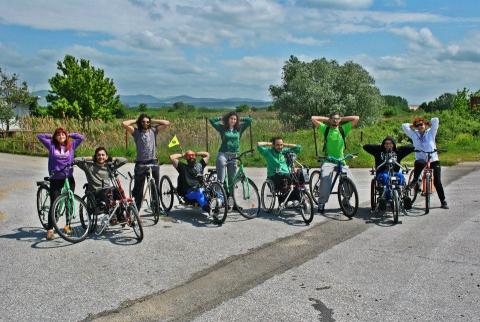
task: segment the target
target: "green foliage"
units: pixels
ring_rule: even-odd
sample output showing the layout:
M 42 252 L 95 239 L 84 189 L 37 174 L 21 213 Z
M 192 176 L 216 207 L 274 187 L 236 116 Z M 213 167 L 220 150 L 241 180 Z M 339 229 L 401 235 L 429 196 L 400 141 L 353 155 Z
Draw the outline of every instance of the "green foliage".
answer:
M 374 79 L 360 65 L 350 62 L 340 65 L 334 60 L 329 61 L 325 58 L 313 60 L 309 63 L 303 62 L 293 55 L 283 66 L 283 81 L 281 86 L 271 85 L 269 89 L 272 97 L 274 107 L 279 110 L 279 117 L 283 124 L 297 128 L 308 126 L 311 115 L 327 115 L 334 110 L 346 115 L 359 115 L 362 123 L 369 124 L 379 117 L 384 102 L 379 91 L 374 85 Z
M 384 95 L 382 96 L 385 102 L 385 105 L 389 107 L 393 107 L 402 109 L 406 111 L 410 110 L 409 109 L 408 105 L 408 101 L 404 98 L 399 96 L 388 95 Z
M 89 122 L 94 119 L 108 120 L 117 115 L 121 114 L 121 105 L 113 80 L 106 78 L 103 70 L 94 67 L 90 65 L 90 61 L 83 59 L 77 60 L 74 56 L 66 55 L 63 61 L 57 61 L 57 69 L 61 72 L 56 74 L 48 81 L 52 89 L 46 98 L 49 105 L 49 112 L 52 116 L 62 118 L 69 117 L 79 119 L 83 122 Z
M 138 105 L 137 110 L 140 112 L 146 112 L 147 110 L 147 104 L 143 103 L 142 103 Z
M 0 69 L 0 124 L 5 125 L 5 129 L 8 131 L 10 128 L 11 123 L 15 116 L 14 109 L 20 104 L 28 105 L 32 102 L 32 98 L 30 96 L 27 83 L 24 81 L 19 86 L 18 81 L 18 76 L 15 74 L 11 75 L 11 76 L 4 72 Z
M 438 111 L 452 109 L 453 107 L 453 103 L 456 95 L 451 93 L 444 93 L 438 97 L 434 100 L 427 103 L 423 103 L 418 107 L 421 109 L 427 112 Z
M 249 112 L 251 109 L 252 108 L 248 105 L 246 104 L 242 104 L 240 105 L 235 108 L 236 112 L 240 113 L 245 112 Z

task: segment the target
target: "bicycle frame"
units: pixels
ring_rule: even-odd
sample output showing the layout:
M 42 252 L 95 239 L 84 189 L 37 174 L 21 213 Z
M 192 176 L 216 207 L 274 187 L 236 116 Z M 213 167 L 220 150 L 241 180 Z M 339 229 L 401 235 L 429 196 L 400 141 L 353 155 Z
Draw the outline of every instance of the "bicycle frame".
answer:
M 344 158 L 339 159 L 331 157 L 320 157 L 319 160 L 323 158 L 323 160 L 322 164 L 320 168 L 321 168 L 326 161 L 335 161 L 336 165 L 334 169 L 335 173 L 335 174 L 330 190 L 330 194 L 338 194 L 338 188 L 336 192 L 332 192 L 337 182 L 337 179 L 341 176 L 343 177 L 348 175 L 343 171 L 343 161 L 354 157 L 355 155 L 351 154 L 347 154 Z
M 239 155 L 232 158 L 231 160 L 227 161 L 227 164 L 233 163 L 238 161 L 238 168 L 232 180 L 232 182 L 229 182 L 228 177 L 228 170 L 223 184 L 228 195 L 231 195 L 233 192 L 233 184 L 240 178 L 244 178 L 248 181 L 248 177 L 246 174 L 244 170 L 243 162 L 241 158 L 245 155 L 253 152 L 253 150 L 249 150 L 244 152 Z M 245 195 L 248 199 L 250 196 L 250 185 L 247 184 L 246 187 L 243 184 L 242 186 L 244 197 Z
M 430 180 L 430 185 L 429 190 L 431 195 L 434 191 L 434 187 L 433 180 L 434 182 L 433 170 L 431 167 L 431 155 L 436 152 L 438 151 L 436 150 L 428 152 L 420 150 L 415 150 L 415 152 L 422 152 L 427 154 L 427 160 L 425 166 L 422 170 L 421 180 L 420 177 L 419 180 L 421 185 L 422 193 L 424 196 L 426 193 L 426 179 L 429 178 Z

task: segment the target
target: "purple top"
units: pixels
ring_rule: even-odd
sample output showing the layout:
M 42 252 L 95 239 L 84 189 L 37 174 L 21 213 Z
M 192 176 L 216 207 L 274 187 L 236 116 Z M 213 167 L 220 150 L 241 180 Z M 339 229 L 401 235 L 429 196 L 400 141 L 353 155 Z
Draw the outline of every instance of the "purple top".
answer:
M 55 145 L 52 141 L 52 134 L 38 134 L 37 137 L 42 144 L 47 148 L 49 152 L 48 159 L 48 170 L 50 175 L 55 172 L 56 172 L 52 177 L 52 179 L 63 179 L 69 177 L 73 175 L 73 167 L 67 170 L 60 172 L 59 171 L 67 165 L 73 163 L 74 159 L 74 152 L 76 148 L 80 145 L 84 138 L 81 134 L 75 133 L 70 133 L 69 136 L 72 140 L 71 141 L 71 147 L 72 147 L 70 151 L 66 151 L 63 145 L 60 150 L 56 149 Z

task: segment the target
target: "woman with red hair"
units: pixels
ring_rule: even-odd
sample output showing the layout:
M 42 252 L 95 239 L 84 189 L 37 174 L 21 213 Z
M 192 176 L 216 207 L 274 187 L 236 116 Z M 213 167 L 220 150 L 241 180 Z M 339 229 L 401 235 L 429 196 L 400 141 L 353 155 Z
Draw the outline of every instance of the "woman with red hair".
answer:
M 46 133 L 37 135 L 38 140 L 48 149 L 48 167 L 49 175 L 52 175 L 50 182 L 50 201 L 52 206 L 54 201 L 59 195 L 67 177 L 71 188 L 73 192 L 75 188 L 75 182 L 73 176 L 73 168 L 69 167 L 65 168 L 65 166 L 72 164 L 74 160 L 74 152 L 84 139 L 84 137 L 77 133 L 72 133 L 68 134 L 64 128 L 57 128 L 53 134 Z M 53 224 L 49 213 L 48 219 L 47 236 L 47 240 L 51 240 L 54 236 L 53 229 Z M 50 206 L 50 211 L 53 209 Z

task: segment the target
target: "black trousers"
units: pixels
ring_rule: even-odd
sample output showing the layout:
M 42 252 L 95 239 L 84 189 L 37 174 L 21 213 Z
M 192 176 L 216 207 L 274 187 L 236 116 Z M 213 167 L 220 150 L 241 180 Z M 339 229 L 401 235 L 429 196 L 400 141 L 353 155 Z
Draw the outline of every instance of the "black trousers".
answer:
M 146 161 L 139 162 L 138 160 L 135 164 L 134 173 L 134 186 L 132 192 L 132 194 L 135 199 L 135 201 L 138 211 L 140 211 L 140 207 L 142 202 L 145 180 L 146 176 L 148 172 L 148 168 L 141 166 L 144 165 L 156 165 L 158 164 L 156 160 L 150 160 Z M 159 189 L 159 167 L 152 167 L 152 174 L 154 178 L 157 188 L 157 193 Z
M 433 169 L 433 173 L 434 185 L 437 192 L 439 198 L 441 202 L 445 201 L 445 196 L 443 186 L 441 182 L 441 168 L 440 163 L 439 161 L 435 161 L 430 163 L 431 168 Z M 414 181 L 418 180 L 422 170 L 423 170 L 426 165 L 426 162 L 422 160 L 416 160 L 414 164 Z
M 290 174 L 284 174 L 278 173 L 274 175 L 269 178 L 273 181 L 275 190 L 280 193 L 279 198 L 279 202 L 283 202 L 287 196 L 290 186 L 292 183 L 292 178 Z M 295 189 L 290 195 L 289 200 L 298 200 L 299 198 L 299 194 L 297 190 Z
M 51 179 L 50 182 L 50 208 L 47 227 L 48 230 L 53 229 L 53 223 L 51 217 L 51 213 L 53 210 L 53 203 L 55 200 L 60 194 L 66 179 Z M 75 181 L 73 177 L 73 176 L 69 177 L 68 177 L 70 188 L 74 193 L 75 190 Z

